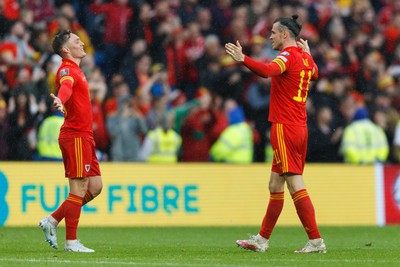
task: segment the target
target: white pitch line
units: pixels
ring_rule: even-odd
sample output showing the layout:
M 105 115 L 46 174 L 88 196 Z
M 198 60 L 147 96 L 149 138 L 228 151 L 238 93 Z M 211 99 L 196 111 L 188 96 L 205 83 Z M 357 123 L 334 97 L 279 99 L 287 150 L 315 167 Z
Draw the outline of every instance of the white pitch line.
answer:
M 311 259 L 301 258 L 302 263 L 303 262 L 327 262 L 338 263 L 342 262 L 347 263 L 399 263 L 400 266 L 400 258 L 399 260 L 395 260 L 365 259 Z M 268 258 L 269 263 L 270 262 L 297 262 L 300 260 L 298 259 L 274 259 Z M 256 258 L 250 259 L 245 258 L 247 259 L 237 259 L 237 261 L 241 261 L 241 260 L 245 261 L 258 262 L 264 262 L 265 260 L 264 258 L 260 259 L 261 258 L 254 259 Z M 215 260 L 215 258 L 195 258 L 192 260 L 203 261 Z M 321 256 L 324 254 L 320 254 Z
M 209 267 L 211 265 L 208 263 L 203 264 L 201 263 L 197 264 L 183 263 L 172 263 L 164 262 L 160 263 L 142 262 L 135 262 L 113 261 L 95 261 L 75 260 L 77 261 L 71 260 L 56 260 L 48 259 L 50 260 L 40 259 L 28 259 L 6 258 L 0 258 L 0 262 L 18 262 L 41 263 L 52 263 L 57 264 L 55 263 L 80 264 L 85 264 L 108 265 L 113 265 L 122 266 L 120 265 L 129 266 L 175 266 L 190 266 L 194 267 L 201 266 Z M 243 265 L 237 264 L 233 265 L 229 264 L 213 264 L 213 266 L 218 267 L 245 267 L 250 265 Z M 276 267 L 288 267 L 284 266 L 270 265 Z M 266 264 L 265 267 L 269 267 Z M 292 266 L 295 267 L 297 266 Z
M 101 261 L 93 260 L 95 261 L 81 260 L 65 260 L 43 259 L 29 259 L 7 258 L 0 258 L 0 262 L 19 262 L 42 263 L 72 263 L 87 264 L 110 265 L 139 266 L 145 265 L 158 266 L 188 266 L 197 267 L 204 266 L 209 267 L 209 261 L 211 260 L 215 261 L 215 258 L 195 258 L 192 260 L 201 261 L 207 261 L 207 263 L 184 263 L 162 262 L 145 262 L 119 261 L 116 259 L 109 259 L 109 261 Z M 327 262 L 336 263 L 400 263 L 400 260 L 376 260 L 368 259 L 364 260 L 350 259 L 337 260 L 333 259 L 308 259 L 302 258 L 301 261 L 304 262 L 321 262 L 329 263 Z M 248 264 L 244 265 L 240 264 L 218 264 L 214 262 L 212 266 L 219 267 L 242 267 L 249 266 Z M 298 262 L 300 259 L 270 259 L 269 257 L 268 262 Z M 246 259 L 245 262 L 264 262 L 265 264 L 265 259 Z M 270 265 L 276 267 L 283 267 L 285 266 Z

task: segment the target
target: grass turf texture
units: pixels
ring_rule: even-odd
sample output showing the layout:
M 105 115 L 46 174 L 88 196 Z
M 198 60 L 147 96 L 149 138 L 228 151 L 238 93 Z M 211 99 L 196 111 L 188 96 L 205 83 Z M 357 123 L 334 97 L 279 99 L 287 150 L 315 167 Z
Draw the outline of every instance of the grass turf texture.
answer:
M 0 266 L 67 266 L 72 267 L 86 266 L 177 266 L 200 267 L 214 266 L 218 267 L 229 266 L 271 266 L 278 267 L 285 266 L 298 267 L 331 266 L 374 267 L 381 266 L 390 267 L 400 266 L 400 226 L 390 226 L 388 227 L 321 227 L 321 231 L 325 239 L 328 250 L 328 254 L 309 254 L 305 255 L 293 254 L 294 250 L 303 247 L 307 240 L 305 233 L 301 227 L 277 227 L 272 236 L 269 252 L 263 253 L 257 253 L 237 248 L 234 240 L 247 238 L 247 232 L 257 233 L 258 228 L 252 227 L 178 227 L 154 228 L 150 227 L 114 228 L 108 227 L 80 228 L 78 234 L 83 244 L 97 251 L 93 253 L 72 253 L 63 251 L 65 228 L 58 228 L 58 241 L 60 248 L 54 251 L 45 241 L 41 229 L 34 227 L 0 227 Z

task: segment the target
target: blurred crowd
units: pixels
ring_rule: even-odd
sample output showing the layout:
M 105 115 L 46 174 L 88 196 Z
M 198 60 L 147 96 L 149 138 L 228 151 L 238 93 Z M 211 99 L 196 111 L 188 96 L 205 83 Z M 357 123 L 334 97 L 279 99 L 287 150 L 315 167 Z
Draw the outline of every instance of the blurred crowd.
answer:
M 99 159 L 104 161 L 193 162 L 219 162 L 242 163 L 271 161 L 273 157 L 268 138 L 269 127 L 268 114 L 270 79 L 259 78 L 231 59 L 224 51 L 224 43 L 239 41 L 246 54 L 259 61 L 270 62 L 278 53 L 271 48 L 269 41 L 270 31 L 275 18 L 297 14 L 303 26 L 300 37 L 308 40 L 311 52 L 319 68 L 319 79 L 311 84 L 307 101 L 309 136 L 308 162 L 343 162 L 366 164 L 378 161 L 394 163 L 400 160 L 400 0 L 286 0 L 282 1 L 260 0 L 93 0 L 1 0 L 0 31 L 0 160 L 61 160 L 57 142 L 59 128 L 63 121 L 62 115 L 53 110 L 49 93 L 56 93 L 55 76 L 62 59 L 52 51 L 51 42 L 57 32 L 67 29 L 77 34 L 84 43 L 87 56 L 81 61 L 81 67 L 88 79 L 92 101 L 94 136 Z

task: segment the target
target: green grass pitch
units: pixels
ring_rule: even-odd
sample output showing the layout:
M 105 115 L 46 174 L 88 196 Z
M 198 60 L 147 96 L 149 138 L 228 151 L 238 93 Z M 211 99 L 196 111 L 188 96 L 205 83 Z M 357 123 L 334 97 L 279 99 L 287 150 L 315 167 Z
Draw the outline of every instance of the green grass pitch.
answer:
M 58 228 L 58 241 L 60 248 L 54 251 L 45 241 L 41 229 L 34 227 L 0 227 L 0 266 L 12 267 L 17 266 L 63 266 L 74 267 L 83 266 L 87 267 L 94 266 L 153 266 L 204 267 L 213 266 L 220 267 L 231 266 L 240 267 L 244 266 L 303 267 L 338 267 L 342 266 L 361 267 L 376 266 L 393 267 L 400 267 L 400 226 L 374 227 L 320 227 L 328 249 L 328 254 L 314 254 L 302 255 L 294 254 L 293 250 L 301 248 L 307 241 L 306 235 L 301 227 L 286 227 L 278 226 L 274 231 L 270 242 L 270 250 L 265 253 L 257 253 L 237 248 L 234 240 L 246 238 L 248 233 L 256 233 L 259 228 L 253 227 L 136 227 L 129 228 L 93 227 L 80 228 L 78 234 L 83 244 L 97 251 L 93 254 L 63 252 L 65 233 L 65 228 Z

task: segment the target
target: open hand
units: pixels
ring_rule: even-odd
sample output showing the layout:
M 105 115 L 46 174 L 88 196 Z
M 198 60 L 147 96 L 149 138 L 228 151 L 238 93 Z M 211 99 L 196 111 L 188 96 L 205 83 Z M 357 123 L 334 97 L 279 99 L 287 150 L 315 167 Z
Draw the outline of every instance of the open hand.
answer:
M 57 97 L 52 93 L 49 95 L 53 98 L 54 102 L 53 100 L 53 106 L 59 111 L 63 113 L 64 113 L 64 110 L 63 105 L 60 99 Z
M 310 49 L 308 45 L 308 41 L 301 38 L 297 41 L 298 48 L 299 46 L 303 51 L 309 53 L 307 54 L 311 54 L 310 51 Z
M 229 43 L 225 44 L 226 53 L 230 55 L 235 61 L 239 62 L 243 62 L 244 60 L 244 55 L 242 51 L 242 47 L 239 42 L 240 41 L 236 41 L 236 45 L 232 43 Z

